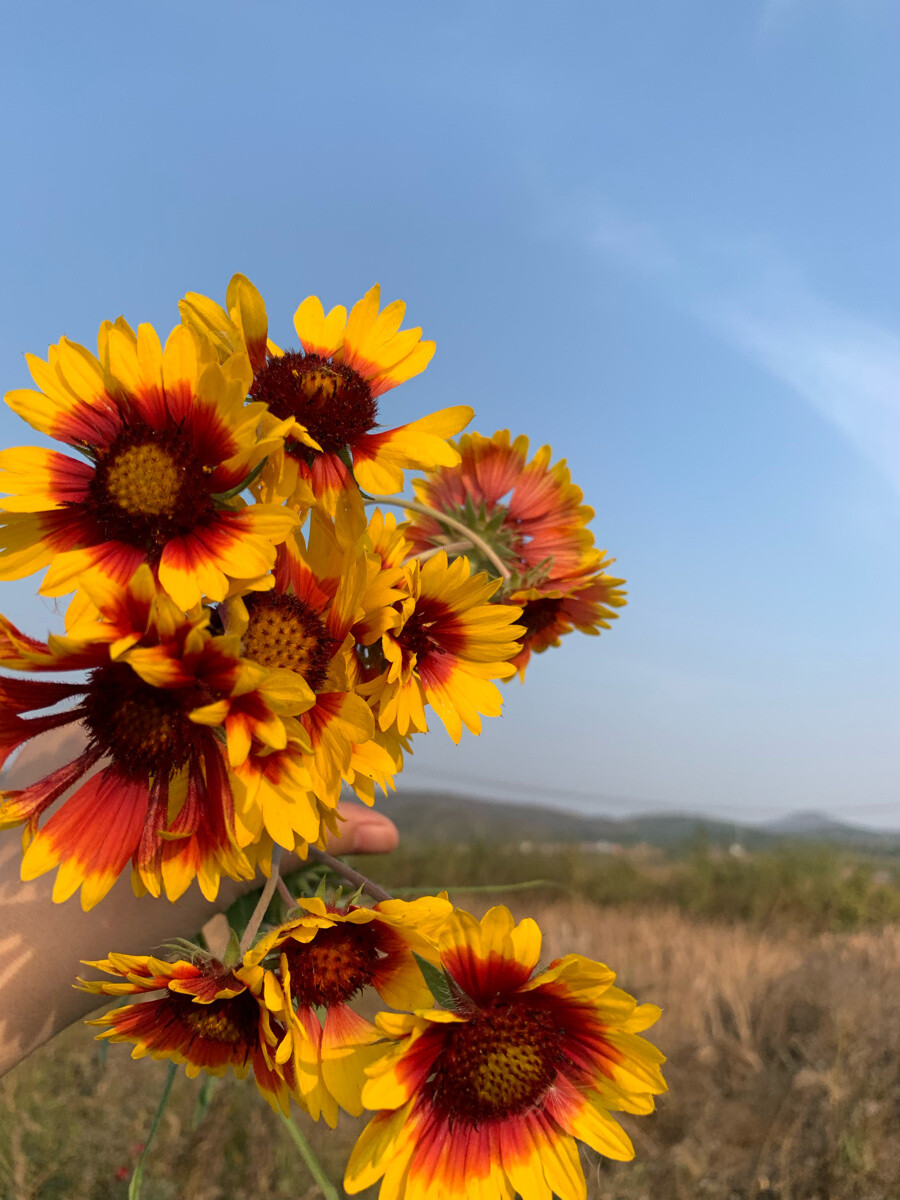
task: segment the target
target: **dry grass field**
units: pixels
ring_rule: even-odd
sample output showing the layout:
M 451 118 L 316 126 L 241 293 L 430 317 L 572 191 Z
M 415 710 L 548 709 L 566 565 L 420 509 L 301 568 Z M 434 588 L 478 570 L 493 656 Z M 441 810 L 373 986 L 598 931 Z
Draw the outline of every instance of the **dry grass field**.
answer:
M 620 1200 L 896 1200 L 900 1193 L 900 929 L 895 925 L 849 933 L 719 922 L 656 906 L 601 907 L 581 900 L 530 897 L 511 896 L 511 907 L 538 917 L 545 932 L 546 958 L 572 949 L 614 964 L 623 986 L 665 1010 L 652 1036 L 668 1055 L 669 1092 L 652 1118 L 626 1120 L 637 1149 L 636 1162 L 621 1166 L 585 1156 L 590 1197 Z M 0 1081 L 0 1198 L 13 1200 L 124 1200 L 132 1157 L 145 1136 L 165 1075 L 165 1065 L 130 1059 L 127 1046 L 112 1046 L 105 1058 L 86 1028 L 73 1028 Z M 143 1200 L 314 1200 L 318 1192 L 283 1130 L 251 1086 L 226 1080 L 214 1088 L 206 1114 L 198 1122 L 201 1082 L 178 1077 L 145 1180 Z M 335 1135 L 316 1127 L 310 1134 L 333 1178 L 338 1178 L 357 1124 L 347 1119 Z M 480 897 L 469 908 L 487 907 Z

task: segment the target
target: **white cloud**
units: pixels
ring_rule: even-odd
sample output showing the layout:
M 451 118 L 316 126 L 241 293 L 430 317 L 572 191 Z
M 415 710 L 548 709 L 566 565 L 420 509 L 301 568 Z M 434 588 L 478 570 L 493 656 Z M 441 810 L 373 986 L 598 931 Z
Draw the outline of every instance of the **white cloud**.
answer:
M 724 245 L 711 243 L 681 247 L 677 258 L 669 249 L 670 242 L 652 225 L 631 219 L 602 204 L 594 210 L 587 237 L 592 248 L 653 281 L 675 306 L 688 309 L 704 324 L 803 398 L 820 416 L 842 432 L 861 455 L 876 465 L 900 494 L 900 334 L 885 325 L 817 295 L 792 266 L 759 239 Z
M 784 293 L 763 293 L 707 308 L 706 319 L 730 340 L 798 393 L 824 418 L 841 430 L 862 454 L 876 465 L 900 493 L 900 336 L 879 325 L 803 292 L 794 290 Z

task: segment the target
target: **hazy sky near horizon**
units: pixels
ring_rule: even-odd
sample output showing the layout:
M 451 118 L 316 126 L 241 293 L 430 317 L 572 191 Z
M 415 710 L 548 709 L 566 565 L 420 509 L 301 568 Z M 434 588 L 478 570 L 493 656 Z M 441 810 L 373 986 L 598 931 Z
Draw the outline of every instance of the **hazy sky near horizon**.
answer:
M 168 330 L 186 289 L 222 297 L 230 274 L 243 270 L 265 294 L 274 340 L 291 345 L 293 309 L 310 292 L 329 304 L 354 302 L 376 279 L 439 346 L 429 370 L 382 400 L 381 419 L 390 426 L 450 404 L 471 403 L 481 433 L 508 427 L 565 456 L 596 515 L 595 532 L 628 580 L 630 602 L 616 626 L 597 640 L 573 635 L 531 664 L 527 686 L 509 685 L 504 716 L 455 748 L 438 725 L 415 745 L 408 781 L 620 813 L 669 806 L 759 819 L 810 806 L 865 823 L 900 827 L 900 291 L 900 184 L 895 127 L 900 104 L 900 9 L 888 0 L 710 0 L 432 5 L 215 1 L 45 4 L 7 9 L 2 40 L 4 289 L 0 339 L 3 390 L 30 385 L 23 351 L 41 354 L 63 334 L 93 346 L 100 321 L 118 314 Z M 34 599 L 35 581 L 4 585 L 0 608 L 36 636 L 61 627 L 52 602 Z M 0 419 L 3 446 L 41 441 L 8 411 Z

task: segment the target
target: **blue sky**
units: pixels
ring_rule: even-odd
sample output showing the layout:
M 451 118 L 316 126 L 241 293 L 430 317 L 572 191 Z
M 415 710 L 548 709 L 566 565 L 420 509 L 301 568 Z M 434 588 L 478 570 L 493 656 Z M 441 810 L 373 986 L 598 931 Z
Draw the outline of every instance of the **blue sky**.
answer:
M 480 432 L 508 427 L 565 456 L 597 515 L 595 533 L 629 581 L 630 604 L 615 628 L 598 639 L 573 637 L 532 663 L 527 687 L 508 687 L 505 715 L 456 749 L 439 728 L 417 743 L 408 782 L 476 789 L 485 778 L 499 795 L 621 812 L 666 806 L 763 818 L 807 806 L 873 824 L 900 826 L 900 400 L 900 170 L 895 156 L 900 12 L 886 0 L 787 0 L 457 4 L 157 2 L 151 5 L 41 3 L 7 11 L 2 49 L 4 289 L 0 338 L 3 390 L 29 384 L 23 351 L 42 353 L 63 334 L 92 345 L 100 321 L 118 313 L 168 329 L 186 289 L 222 296 L 231 273 L 245 271 L 266 295 L 274 339 L 290 345 L 292 310 L 307 293 L 350 304 L 376 280 L 439 345 L 428 372 L 384 398 L 381 416 L 390 426 L 448 404 L 471 403 Z M 30 582 L 5 586 L 4 611 L 38 635 L 59 620 Z M 41 441 L 10 413 L 0 418 L 3 445 Z

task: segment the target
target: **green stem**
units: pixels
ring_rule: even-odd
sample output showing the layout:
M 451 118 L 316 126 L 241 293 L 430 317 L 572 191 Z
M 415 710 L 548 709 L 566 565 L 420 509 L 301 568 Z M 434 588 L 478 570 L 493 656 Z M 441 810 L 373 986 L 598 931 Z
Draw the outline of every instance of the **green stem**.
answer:
M 449 894 L 484 894 L 514 892 L 542 888 L 564 888 L 568 886 L 564 883 L 552 880 L 536 879 L 517 883 L 489 885 L 472 885 L 444 886 L 439 889 L 435 886 L 425 887 L 401 887 L 394 889 L 398 895 L 435 895 L 438 890 L 445 891 Z
M 357 887 L 362 887 L 374 900 L 388 900 L 393 899 L 392 895 L 362 874 L 326 852 L 310 845 L 308 851 L 309 857 L 322 863 Z
M 289 1135 L 297 1148 L 309 1171 L 319 1188 L 325 1200 L 340 1200 L 339 1194 L 321 1165 L 306 1137 L 290 1116 L 283 1116 L 284 1125 Z
M 167 1105 L 176 1071 L 176 1064 L 170 1062 L 165 1083 L 155 1115 L 142 1150 L 135 1164 L 128 1190 L 128 1200 L 139 1200 L 143 1177 L 144 1168 L 152 1144 L 158 1129 L 164 1111 Z
M 250 948 L 275 892 L 280 876 L 279 871 L 283 848 L 277 844 L 273 850 L 269 877 L 242 936 L 240 944 L 240 951 L 242 955 Z
M 361 492 L 364 503 L 381 504 L 398 507 L 425 515 L 463 534 L 474 547 L 480 550 L 495 567 L 498 573 L 504 580 L 510 581 L 511 573 L 501 559 L 490 545 L 463 522 L 444 513 L 416 501 L 385 496 L 371 495 Z
M 424 562 L 442 551 L 449 555 L 458 553 L 464 551 L 473 544 L 467 539 L 462 539 L 458 541 L 451 541 L 443 543 L 409 556 L 404 561 L 404 565 L 406 562 L 415 561 Z
M 278 890 L 288 909 L 296 907 L 296 900 L 288 888 L 283 879 L 279 876 L 277 883 Z

